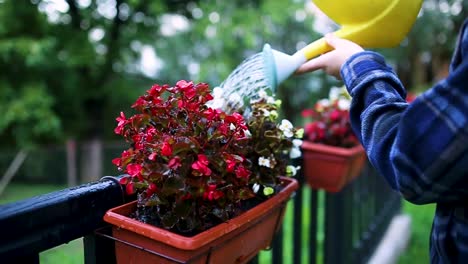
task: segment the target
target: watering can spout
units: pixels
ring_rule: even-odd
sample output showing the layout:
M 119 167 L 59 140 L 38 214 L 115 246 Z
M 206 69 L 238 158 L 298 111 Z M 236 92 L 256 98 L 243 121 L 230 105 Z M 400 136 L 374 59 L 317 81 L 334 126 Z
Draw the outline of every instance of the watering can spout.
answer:
M 276 87 L 290 76 L 298 68 L 304 63 L 306 62 L 306 58 L 300 53 L 296 53 L 292 56 L 288 54 L 272 49 L 269 44 L 265 44 L 262 52 L 265 68 L 265 74 L 268 81 L 270 87 Z

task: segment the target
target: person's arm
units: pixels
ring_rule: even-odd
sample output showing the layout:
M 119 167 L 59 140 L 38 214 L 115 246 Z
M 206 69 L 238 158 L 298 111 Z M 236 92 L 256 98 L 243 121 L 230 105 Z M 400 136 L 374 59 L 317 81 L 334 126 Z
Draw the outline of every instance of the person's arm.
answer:
M 342 77 L 353 99 L 350 113 L 353 129 L 360 139 L 372 164 L 385 177 L 392 187 L 401 192 L 406 199 L 414 203 L 448 202 L 468 199 L 468 61 L 463 62 L 448 78 L 420 96 L 409 106 L 405 100 L 405 90 L 396 75 L 385 63 L 384 58 L 374 52 L 361 52 L 353 55 L 341 68 Z
M 351 121 L 353 129 L 365 148 L 372 164 L 383 175 L 393 188 L 401 192 L 406 199 L 415 203 L 448 202 L 459 201 L 466 202 L 468 196 L 468 26 L 464 25 L 452 66 L 450 76 L 420 96 L 410 106 L 405 100 L 406 93 L 401 83 L 391 68 L 386 65 L 382 56 L 372 52 L 367 52 L 354 43 L 331 35 L 326 36 L 327 43 L 335 49 L 304 64 L 297 70 L 298 74 L 321 69 L 338 78 L 343 78 L 348 90 L 353 97 L 351 108 Z

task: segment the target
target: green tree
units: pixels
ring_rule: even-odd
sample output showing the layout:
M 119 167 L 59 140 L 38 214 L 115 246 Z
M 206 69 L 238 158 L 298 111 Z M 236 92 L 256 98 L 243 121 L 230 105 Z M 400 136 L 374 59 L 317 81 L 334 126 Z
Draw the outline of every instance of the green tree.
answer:
M 396 67 L 399 76 L 408 88 L 417 87 L 423 87 L 428 88 L 433 83 L 444 77 L 448 69 L 448 65 L 454 50 L 457 34 L 464 20 L 468 15 L 468 2 L 461 0 L 425 0 L 421 11 L 411 31 L 407 37 L 398 48 L 386 50 L 382 51 Z

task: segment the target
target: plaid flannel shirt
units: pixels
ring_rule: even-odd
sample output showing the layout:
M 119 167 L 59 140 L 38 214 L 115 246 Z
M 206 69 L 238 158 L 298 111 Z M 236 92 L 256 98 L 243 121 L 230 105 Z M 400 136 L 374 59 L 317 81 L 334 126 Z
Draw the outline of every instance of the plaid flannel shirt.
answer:
M 366 51 L 353 55 L 342 67 L 341 74 L 350 94 L 353 98 L 350 111 L 352 127 L 366 150 L 371 163 L 386 179 L 393 188 L 401 193 L 405 199 L 416 204 L 438 203 L 432 227 L 430 245 L 431 263 L 461 263 L 468 262 L 468 30 L 468 18 L 462 28 L 450 68 L 449 76 L 418 97 L 410 105 L 405 101 L 406 91 L 392 69 L 386 65 L 383 57 L 374 52 Z

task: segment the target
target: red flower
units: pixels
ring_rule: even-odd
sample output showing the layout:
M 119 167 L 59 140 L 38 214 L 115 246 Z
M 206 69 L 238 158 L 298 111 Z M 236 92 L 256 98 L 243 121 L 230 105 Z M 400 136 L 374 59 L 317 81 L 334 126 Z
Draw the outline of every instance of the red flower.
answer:
M 114 158 L 112 161 L 112 162 L 115 166 L 120 167 L 121 165 L 121 158 Z
M 145 106 L 146 102 L 144 98 L 141 96 L 140 96 L 131 107 L 133 108 L 137 108 L 137 109 L 141 107 Z
M 161 154 L 164 156 L 171 156 L 173 151 L 172 152 L 172 148 L 171 146 L 168 142 L 164 142 L 162 147 L 161 150 Z
M 148 157 L 149 160 L 154 161 L 156 159 L 157 153 L 153 152 L 154 153 L 151 153 Z
M 198 160 L 193 163 L 191 167 L 202 175 L 208 176 L 211 175 L 212 171 L 211 170 L 208 166 L 209 165 L 209 161 L 206 155 L 202 154 L 198 154 Z
M 306 109 L 304 110 L 303 110 L 301 114 L 302 114 L 303 117 L 309 117 L 314 115 L 314 110 L 312 109 Z
M 180 167 L 181 165 L 181 160 L 179 156 L 176 156 L 170 160 L 168 164 L 169 168 L 174 169 L 176 169 Z
M 336 109 L 334 110 L 330 113 L 330 120 L 334 122 L 339 120 L 341 116 L 341 114 L 339 110 Z
M 413 102 L 416 98 L 418 96 L 412 93 L 407 93 L 406 101 L 409 103 Z
M 129 178 L 131 177 L 123 176 L 125 177 L 122 177 L 119 181 L 120 184 L 124 185 L 128 183 L 129 182 Z
M 166 87 L 165 86 L 161 86 L 157 84 L 154 85 L 148 90 L 148 94 L 152 95 L 150 96 L 158 97 L 161 93 L 165 91 Z
M 180 109 L 184 109 L 185 107 L 185 101 L 183 100 L 179 100 L 178 99 L 177 104 Z
M 134 193 L 134 185 L 130 178 L 131 177 L 122 177 L 119 181 L 120 184 L 125 185 L 126 192 L 129 196 L 130 195 Z
M 134 135 L 132 138 L 132 139 L 135 144 L 135 149 L 138 150 L 142 150 L 144 147 L 142 140 L 144 138 L 140 135 Z
M 138 176 L 139 176 L 142 170 L 142 166 L 139 164 L 128 164 L 126 169 L 128 174 L 133 177 Z
M 229 172 L 233 172 L 237 163 L 236 162 L 234 159 L 227 159 L 225 160 L 227 165 L 226 167 L 226 171 Z
M 185 106 L 186 109 L 190 111 L 194 112 L 198 110 L 200 105 L 198 102 L 188 102 Z
M 192 87 L 193 88 L 189 88 L 185 90 L 185 96 L 189 99 L 191 99 L 197 95 L 196 90 Z
M 250 174 L 251 176 L 251 171 L 250 171 L 243 166 L 241 165 L 239 166 L 238 166 L 235 172 L 236 172 L 236 177 L 239 178 L 249 178 Z
M 157 191 L 157 187 L 156 184 L 152 183 L 150 183 L 148 188 L 146 194 L 148 197 L 155 193 Z
M 218 190 L 216 190 L 216 184 L 209 184 L 208 183 L 207 188 L 203 194 L 203 199 L 213 201 L 211 200 L 216 200 L 224 196 L 224 193 Z
M 218 118 L 219 114 L 220 110 L 216 109 L 216 110 L 212 108 L 208 108 L 208 109 L 203 112 L 203 113 L 207 119 L 209 121 L 213 121 L 217 116 Z
M 324 100 L 320 100 L 315 104 L 313 109 L 306 109 L 302 111 L 302 115 L 311 119 L 311 122 L 304 124 L 305 139 L 310 141 L 327 145 L 342 147 L 351 147 L 356 145 L 359 143 L 349 140 L 349 136 L 353 134 L 350 123 L 349 116 L 349 111 L 347 109 L 349 101 L 345 102 L 349 99 L 341 95 L 340 95 L 339 99 L 328 99 L 328 102 Z
M 210 94 L 209 93 L 205 95 L 205 102 L 208 101 L 212 100 L 214 97 Z
M 193 83 L 192 81 L 188 82 L 185 80 L 181 80 L 177 82 L 176 85 L 178 87 L 182 90 L 185 90 L 193 87 Z
M 221 124 L 218 128 L 218 130 L 222 135 L 226 136 L 227 135 L 229 130 L 230 130 L 229 125 L 225 123 Z
M 128 195 L 132 195 L 135 191 L 134 189 L 134 185 L 133 182 L 130 182 L 126 184 L 126 192 Z
M 187 200 L 193 197 L 192 196 L 190 193 L 186 193 L 185 195 L 181 197 L 181 200 Z
M 127 121 L 126 118 L 123 112 L 120 112 L 120 116 L 116 118 L 116 120 L 118 123 L 117 127 L 114 130 L 115 133 L 118 134 L 122 134 L 122 133 L 124 126 L 128 123 L 128 119 Z
M 157 133 L 156 129 L 153 127 L 151 127 L 147 129 L 146 134 L 146 141 L 151 142 L 153 141 L 154 134 L 155 136 Z

